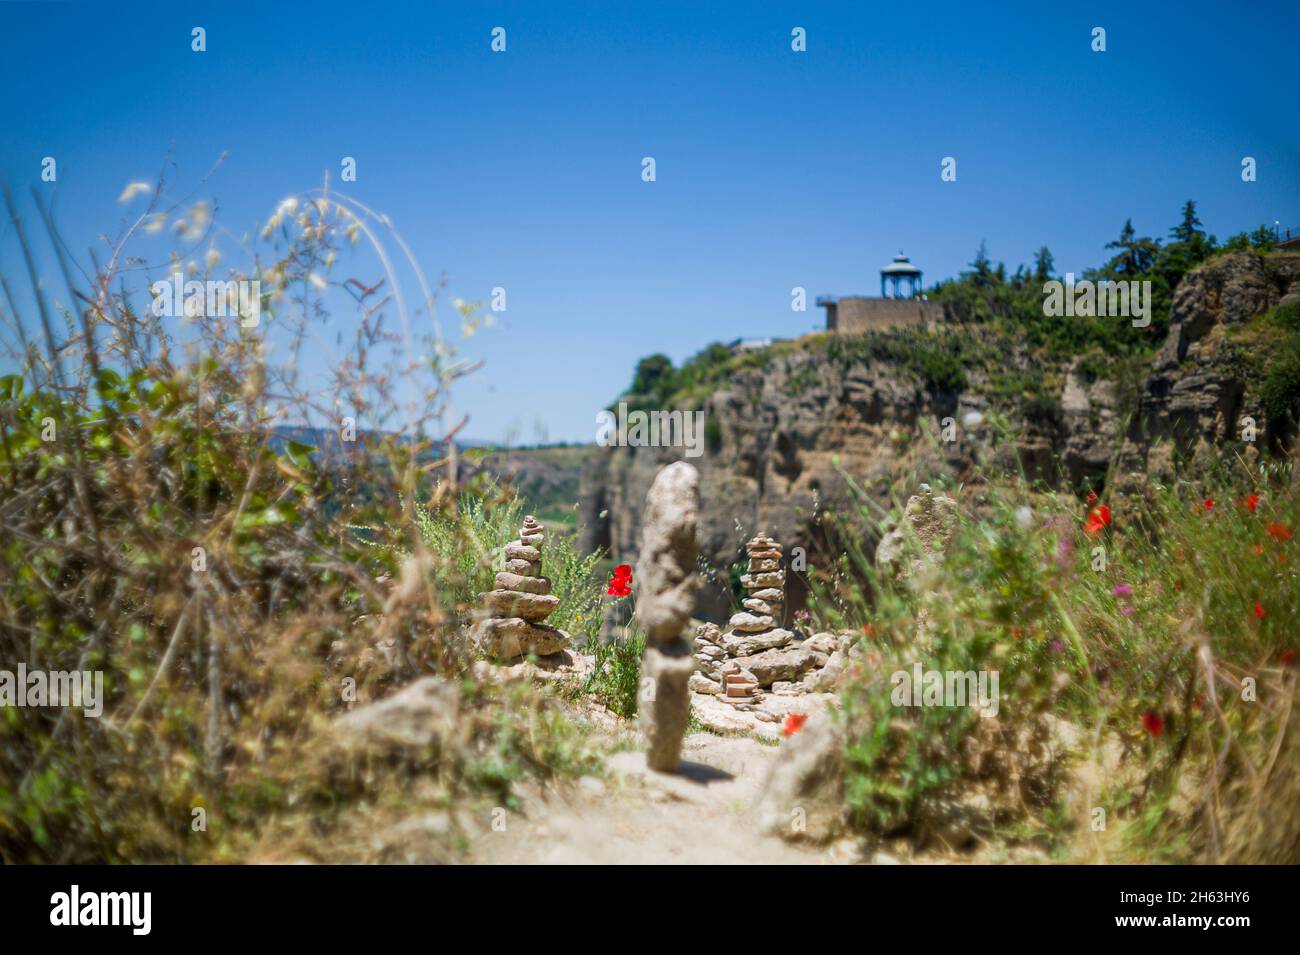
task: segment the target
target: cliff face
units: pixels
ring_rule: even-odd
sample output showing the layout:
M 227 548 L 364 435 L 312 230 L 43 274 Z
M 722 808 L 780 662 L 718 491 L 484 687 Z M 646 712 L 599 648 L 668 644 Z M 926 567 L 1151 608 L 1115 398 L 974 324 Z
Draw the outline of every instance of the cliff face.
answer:
M 1256 389 L 1251 388 L 1250 365 L 1259 366 L 1267 356 L 1245 354 L 1233 343 L 1233 332 L 1254 317 L 1282 303 L 1300 302 L 1300 253 L 1277 253 L 1267 256 L 1240 254 L 1219 258 L 1189 274 L 1176 289 L 1168 338 L 1153 359 L 1116 462 L 1118 483 L 1122 490 L 1134 490 L 1150 478 L 1171 481 L 1185 463 L 1193 471 L 1211 466 L 1226 449 L 1237 453 L 1249 462 L 1268 449 L 1276 453 L 1292 443 L 1288 422 L 1267 420 Z M 1242 441 L 1243 419 L 1253 419 L 1258 432 L 1255 442 Z
M 1199 444 L 1219 449 L 1230 436 L 1238 410 L 1252 408 L 1245 381 L 1207 345 L 1214 327 L 1246 320 L 1300 290 L 1300 255 L 1249 256 L 1225 256 L 1190 274 L 1178 288 L 1168 339 L 1146 373 L 1129 386 L 1140 416 L 1129 426 L 1114 381 L 1085 379 L 1076 367 L 1045 368 L 1037 357 L 1015 346 L 999 356 L 993 368 L 966 368 L 966 386 L 958 392 L 936 391 L 901 366 L 869 357 L 846 357 L 822 340 L 774 353 L 765 366 L 742 368 L 700 404 L 711 438 L 704 455 L 691 461 L 701 471 L 701 558 L 712 571 L 696 609 L 701 615 L 718 620 L 730 606 L 730 566 L 741 558 L 744 540 L 760 532 L 772 535 L 790 551 L 803 546 L 810 568 L 835 557 L 823 536 L 820 514 L 848 506 L 850 479 L 883 507 L 915 489 L 902 486 L 912 475 L 972 477 L 978 437 L 988 422 L 965 424 L 968 414 L 1003 407 L 994 379 L 1005 371 L 1050 382 L 1049 398 L 1008 414 L 1021 435 L 1015 450 L 1027 472 L 1059 485 L 1101 484 L 1113 465 L 1131 484 L 1174 464 L 1176 452 L 1193 453 Z M 581 518 L 586 546 L 605 546 L 621 562 L 636 556 L 646 491 L 658 469 L 681 456 L 681 448 L 597 448 L 584 470 L 581 485 Z M 804 604 L 803 574 L 788 576 L 788 607 L 794 611 Z M 941 421 L 949 417 L 957 422 L 955 441 L 943 441 Z

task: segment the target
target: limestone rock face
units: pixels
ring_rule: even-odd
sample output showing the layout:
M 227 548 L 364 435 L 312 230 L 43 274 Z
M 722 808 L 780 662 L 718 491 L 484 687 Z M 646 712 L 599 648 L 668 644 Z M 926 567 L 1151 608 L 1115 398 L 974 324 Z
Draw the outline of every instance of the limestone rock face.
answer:
M 695 603 L 699 491 L 698 472 L 690 465 L 679 461 L 661 470 L 647 494 L 644 525 L 637 576 L 639 581 L 637 613 L 647 640 L 640 673 L 643 688 L 639 703 L 639 720 L 647 742 L 647 766 L 661 772 L 676 772 L 680 766 L 682 743 L 690 715 L 689 680 L 697 665 L 690 642 L 681 636 Z
M 1241 324 L 1300 291 L 1300 254 L 1280 253 L 1264 256 L 1242 253 L 1217 257 L 1187 274 L 1175 291 L 1168 334 L 1140 388 L 1131 421 L 1116 458 L 1117 488 L 1130 492 L 1143 490 L 1151 478 L 1163 481 L 1186 478 L 1188 472 L 1214 466 L 1226 442 L 1240 440 L 1242 418 L 1253 418 L 1262 436 L 1256 444 L 1246 444 L 1243 454 L 1249 464 L 1268 446 L 1272 436 L 1285 432 L 1281 422 L 1268 422 L 1257 391 L 1252 391 L 1233 349 L 1223 347 L 1223 339 L 1232 326 Z
M 846 475 L 876 504 L 888 509 L 898 478 L 909 473 L 963 480 L 973 473 L 983 431 L 961 424 L 957 440 L 938 446 L 920 439 L 947 415 L 962 423 L 966 413 L 991 409 L 997 392 L 985 369 L 967 368 L 967 388 L 958 394 L 936 394 L 912 373 L 868 353 L 835 360 L 822 348 L 808 348 L 762 366 L 742 368 L 704 399 L 702 410 L 721 435 L 717 445 L 697 460 L 704 507 L 699 516 L 700 552 L 712 566 L 726 567 L 736 555 L 735 526 L 762 527 L 787 544 L 808 547 L 809 566 L 826 566 L 839 554 L 818 552 L 810 515 L 828 510 L 848 513 L 858 505 Z M 1124 487 L 1144 487 L 1150 477 L 1179 477 L 1174 456 L 1207 455 L 1239 437 L 1238 419 L 1248 414 L 1265 427 L 1258 445 L 1245 448 L 1248 455 L 1264 450 L 1269 433 L 1258 398 L 1218 341 L 1223 331 L 1300 292 L 1300 253 L 1219 255 L 1186 275 L 1175 291 L 1172 320 L 1165 345 L 1152 365 L 1137 370 L 1136 407 L 1128 407 L 1119 381 L 1086 378 L 1077 360 L 1056 369 L 1059 391 L 1046 396 L 1062 413 L 1031 421 L 1020 406 L 1003 407 L 1021 437 L 1011 452 L 1025 460 L 1033 476 L 1074 488 L 1087 478 L 1099 485 L 1113 465 Z M 636 554 L 646 492 L 657 471 L 674 455 L 673 449 L 604 449 L 581 474 L 581 496 L 587 545 L 604 546 L 627 559 Z M 702 582 L 696 615 L 721 622 L 731 606 L 730 581 Z M 1004 355 L 1005 370 L 1028 375 L 1047 371 L 1027 343 Z M 804 586 L 793 574 L 786 586 L 788 609 L 803 609 Z

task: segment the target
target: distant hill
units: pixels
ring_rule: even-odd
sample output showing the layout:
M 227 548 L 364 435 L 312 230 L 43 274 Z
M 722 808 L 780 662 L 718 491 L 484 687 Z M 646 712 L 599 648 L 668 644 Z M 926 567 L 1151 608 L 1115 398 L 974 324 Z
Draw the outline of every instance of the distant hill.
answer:
M 580 480 L 583 468 L 596 450 L 596 445 L 558 445 L 527 448 L 464 448 L 464 471 L 467 478 L 476 473 L 487 473 L 499 480 L 509 483 L 526 502 L 530 512 L 546 524 L 571 526 L 576 523 Z

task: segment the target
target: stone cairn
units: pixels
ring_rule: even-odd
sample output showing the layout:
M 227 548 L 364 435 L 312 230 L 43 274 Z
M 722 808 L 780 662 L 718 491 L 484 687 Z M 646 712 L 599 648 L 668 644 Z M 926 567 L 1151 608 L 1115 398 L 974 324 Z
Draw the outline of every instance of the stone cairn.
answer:
M 748 572 L 740 578 L 749 595 L 742 602 L 743 609 L 731 617 L 726 633 L 715 624 L 705 623 L 697 629 L 695 655 L 697 670 L 689 683 L 693 692 L 712 695 L 740 709 L 751 709 L 762 701 L 765 690 L 781 695 L 804 693 L 821 687 L 822 673 L 838 650 L 838 639 L 830 634 L 819 634 L 795 644 L 795 633 L 779 626 L 783 618 L 785 573 L 782 564 L 783 549 L 779 543 L 762 533 L 747 542 Z
M 543 657 L 558 653 L 566 647 L 569 638 L 565 631 L 541 623 L 558 608 L 559 599 L 550 594 L 551 581 L 541 575 L 541 558 L 546 529 L 529 514 L 523 521 L 519 538 L 506 546 L 506 571 L 495 574 L 496 589 L 479 595 L 483 606 L 491 616 L 477 624 L 474 641 L 482 651 L 495 659 L 509 660 L 528 655 Z

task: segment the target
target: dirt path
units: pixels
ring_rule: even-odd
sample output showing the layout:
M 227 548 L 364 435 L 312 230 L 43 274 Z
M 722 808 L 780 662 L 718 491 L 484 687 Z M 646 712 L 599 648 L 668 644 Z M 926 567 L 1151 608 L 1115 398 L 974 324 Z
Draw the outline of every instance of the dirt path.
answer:
M 579 785 L 526 798 L 523 813 L 509 815 L 504 832 L 486 832 L 476 839 L 467 862 L 491 864 L 815 864 L 850 861 L 843 849 L 803 849 L 759 832 L 751 809 L 778 750 L 749 738 L 697 733 L 685 739 L 683 771 L 675 776 L 647 771 L 642 751 L 624 751 L 609 758 L 607 780 L 584 779 Z

